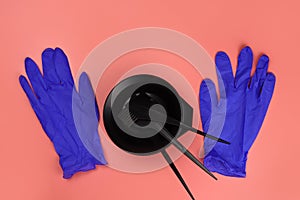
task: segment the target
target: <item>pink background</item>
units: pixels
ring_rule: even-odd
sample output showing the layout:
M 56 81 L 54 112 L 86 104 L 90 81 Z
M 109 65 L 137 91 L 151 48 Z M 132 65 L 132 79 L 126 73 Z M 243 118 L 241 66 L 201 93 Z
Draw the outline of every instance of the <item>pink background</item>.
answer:
M 128 174 L 112 170 L 106 167 L 100 167 L 90 172 L 77 174 L 70 180 L 64 180 L 58 162 L 58 158 L 50 142 L 45 135 L 18 82 L 18 76 L 25 73 L 23 61 L 26 56 L 30 56 L 40 64 L 40 55 L 44 48 L 58 46 L 64 49 L 68 55 L 73 73 L 75 75 L 83 60 L 96 45 L 108 37 L 119 32 L 137 27 L 154 26 L 169 28 L 185 33 L 204 46 L 212 57 L 219 49 L 229 53 L 235 66 L 237 53 L 245 44 L 251 46 L 256 57 L 265 52 L 270 58 L 270 70 L 275 73 L 277 80 L 275 91 L 268 113 L 258 137 L 250 153 L 247 168 L 247 179 L 229 178 L 216 174 L 220 181 L 214 181 L 184 157 L 179 159 L 176 164 L 197 199 L 228 199 L 232 200 L 249 199 L 300 199 L 299 178 L 300 163 L 299 158 L 300 135 L 298 131 L 299 120 L 298 115 L 300 111 L 297 84 L 300 68 L 298 60 L 300 40 L 300 2 L 295 0 L 276 1 L 266 0 L 240 1 L 236 0 L 184 1 L 164 0 L 140 1 L 85 1 L 81 2 L 71 1 L 27 1 L 2 1 L 0 9 L 1 45 L 0 89 L 1 93 L 0 116 L 1 137 L 0 144 L 0 199 L 46 200 L 117 199 L 133 200 L 138 199 L 148 200 L 153 199 L 190 199 L 169 168 L 146 174 Z M 138 61 L 152 61 L 176 65 L 175 59 L 170 60 L 156 52 L 148 52 L 146 56 Z M 194 154 L 198 154 L 202 139 L 198 136 L 190 149 Z M 193 80 L 192 85 L 196 90 L 201 80 Z

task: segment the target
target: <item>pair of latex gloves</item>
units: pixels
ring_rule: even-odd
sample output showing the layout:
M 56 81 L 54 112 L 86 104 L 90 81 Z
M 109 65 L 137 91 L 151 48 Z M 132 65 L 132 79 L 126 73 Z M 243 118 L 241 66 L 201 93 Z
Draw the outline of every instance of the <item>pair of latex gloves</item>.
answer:
M 200 112 L 204 131 L 231 142 L 230 145 L 217 143 L 205 137 L 204 144 L 205 155 L 203 164 L 210 170 L 227 176 L 244 177 L 248 152 L 258 133 L 263 121 L 274 90 L 275 76 L 267 72 L 269 59 L 264 55 L 260 57 L 254 75 L 250 77 L 253 59 L 253 55 L 250 47 L 246 47 L 240 52 L 236 74 L 234 77 L 228 56 L 223 52 L 218 52 L 215 59 L 220 89 L 220 98 L 217 97 L 215 85 L 211 80 L 206 79 L 202 81 L 199 94 Z M 34 61 L 29 58 L 25 58 L 25 68 L 30 84 L 24 76 L 20 76 L 19 81 L 31 104 L 45 132 L 54 145 L 56 151 L 59 156 L 64 178 L 69 178 L 77 172 L 94 169 L 96 165 L 103 165 L 107 163 L 104 157 L 98 131 L 99 112 L 93 89 L 87 75 L 83 72 L 79 79 L 78 91 L 76 90 L 67 57 L 60 48 L 52 49 L 48 48 L 42 54 L 43 75 Z M 90 141 L 85 141 L 81 139 L 77 131 L 81 131 L 89 135 Z M 83 142 L 88 142 L 92 144 L 94 151 L 88 151 Z M 225 119 L 223 123 L 214 123 L 220 120 Z

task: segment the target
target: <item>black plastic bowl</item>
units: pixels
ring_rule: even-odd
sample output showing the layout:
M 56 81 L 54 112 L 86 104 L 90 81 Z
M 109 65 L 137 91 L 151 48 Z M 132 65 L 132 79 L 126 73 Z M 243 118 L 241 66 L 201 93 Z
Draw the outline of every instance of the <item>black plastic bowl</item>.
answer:
M 179 122 L 182 121 L 188 125 L 192 125 L 192 108 L 179 96 L 174 88 L 166 81 L 158 77 L 151 75 L 141 74 L 143 75 L 136 75 L 125 79 L 120 82 L 112 89 L 105 102 L 103 113 L 104 126 L 110 139 L 120 148 L 130 153 L 141 155 L 147 155 L 156 153 L 171 144 L 158 132 L 157 134 L 142 138 L 133 136 L 127 133 L 133 131 L 138 132 L 138 134 L 145 134 L 147 131 L 145 127 L 150 123 L 146 120 L 137 120 L 135 124 L 136 126 L 129 126 L 119 121 L 118 114 L 123 110 L 125 106 L 129 106 L 130 113 L 133 113 L 137 118 L 150 119 L 148 111 L 151 106 L 155 104 L 159 104 L 164 107 L 167 113 L 167 116 L 177 120 L 178 121 L 177 125 L 164 123 L 164 127 L 173 137 L 177 137 L 187 131 L 181 127 Z M 114 116 L 113 113 L 117 113 Z

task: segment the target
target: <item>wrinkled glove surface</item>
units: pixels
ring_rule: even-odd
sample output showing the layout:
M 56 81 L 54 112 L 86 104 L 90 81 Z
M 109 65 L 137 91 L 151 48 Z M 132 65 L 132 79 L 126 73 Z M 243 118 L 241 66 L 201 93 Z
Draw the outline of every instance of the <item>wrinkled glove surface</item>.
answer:
M 228 145 L 216 142 L 205 137 L 204 144 L 204 152 L 205 150 L 204 165 L 210 170 L 223 175 L 237 177 L 246 177 L 246 164 L 248 152 L 255 140 L 261 127 L 271 100 L 275 84 L 275 78 L 274 74 L 267 72 L 268 68 L 269 58 L 265 55 L 261 56 L 258 61 L 254 75 L 250 77 L 252 67 L 253 57 L 252 49 L 246 47 L 239 53 L 237 70 L 235 76 L 233 76 L 232 68 L 229 57 L 223 52 L 218 52 L 215 58 L 220 92 L 220 99 L 218 99 L 214 83 L 208 79 L 203 80 L 200 87 L 199 99 L 202 124 L 204 131 L 216 136 L 220 137 L 232 143 Z M 221 135 L 213 132 L 221 129 Z M 212 132 L 208 132 L 210 126 L 214 127 Z M 224 123 L 217 123 L 225 118 Z M 212 120 L 215 124 L 210 124 Z M 221 82 L 223 79 L 223 85 Z
M 102 149 L 98 132 L 98 127 L 99 113 L 94 93 L 90 82 L 86 73 L 82 73 L 79 80 L 79 92 L 77 92 L 74 86 L 74 81 L 70 69 L 67 57 L 62 50 L 58 48 L 54 49 L 47 48 L 42 54 L 43 76 L 34 61 L 29 58 L 25 58 L 25 68 L 29 82 L 22 74 L 19 78 L 20 83 L 29 100 L 31 105 L 48 137 L 52 142 L 59 157 L 59 162 L 63 170 L 63 178 L 70 178 L 75 172 L 93 170 L 96 165 L 101 165 L 106 164 Z M 91 154 L 85 147 L 78 134 L 78 130 L 84 131 L 91 136 L 92 141 L 86 141 L 93 143 L 94 150 L 97 154 Z M 83 122 L 75 124 L 74 119 L 74 115 Z M 76 115 L 73 114 L 75 110 Z

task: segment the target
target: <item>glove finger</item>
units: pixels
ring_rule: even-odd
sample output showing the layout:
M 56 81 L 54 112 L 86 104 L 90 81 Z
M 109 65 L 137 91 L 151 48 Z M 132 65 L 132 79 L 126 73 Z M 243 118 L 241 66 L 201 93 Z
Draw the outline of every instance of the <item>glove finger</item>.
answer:
M 246 86 L 248 86 L 249 81 L 251 72 L 253 59 L 253 55 L 252 51 L 250 47 L 246 47 L 241 50 L 241 51 L 238 58 L 238 64 L 236 73 L 235 78 L 235 87 Z
M 276 79 L 275 75 L 272 73 L 267 73 L 266 78 L 263 84 L 261 91 L 260 98 L 263 104 L 264 105 L 268 106 L 271 100 L 274 90 Z
M 200 86 L 199 100 L 200 98 L 199 104 L 202 123 L 202 124 L 204 131 L 208 131 L 206 130 L 208 129 L 211 116 L 212 106 L 216 106 L 218 104 L 218 100 L 216 90 L 215 84 L 209 79 L 204 79 L 206 80 L 203 80 Z
M 79 94 L 83 100 L 88 101 L 90 103 L 94 101 L 95 97 L 93 89 L 90 81 L 88 75 L 84 72 L 80 75 L 79 82 Z
M 46 89 L 47 87 L 45 83 L 42 75 L 38 67 L 35 62 L 31 59 L 30 58 L 26 58 L 25 61 L 25 67 L 26 73 L 29 79 L 33 89 L 37 97 L 42 99 L 46 97 L 47 97 Z
M 20 84 L 28 98 L 30 103 L 34 110 L 38 104 L 38 100 L 35 95 L 30 86 L 26 78 L 22 75 L 20 77 L 19 75 L 19 80 Z
M 55 68 L 59 78 L 62 82 L 66 82 L 68 84 L 73 87 L 74 83 L 71 71 L 69 65 L 68 59 L 64 52 L 59 48 L 56 48 L 55 51 L 54 56 L 54 60 Z
M 267 111 L 270 102 L 272 97 L 276 80 L 276 79 L 273 73 L 268 73 L 264 82 L 263 85 L 259 98 L 259 104 L 257 112 L 259 112 L 259 115 L 253 116 L 249 116 L 250 119 L 251 117 L 253 122 L 254 121 L 258 119 L 260 122 L 254 131 L 250 132 L 246 132 L 244 136 L 244 146 L 243 144 L 244 149 L 248 151 L 254 142 L 259 132 L 259 130 L 261 126 Z
M 254 74 L 251 81 L 250 88 L 253 88 L 255 84 L 260 90 L 262 86 L 262 85 L 266 78 L 267 74 L 268 67 L 269 61 L 269 60 L 268 56 L 264 55 L 262 56 L 261 56 L 257 64 L 257 66 Z
M 54 54 L 54 50 L 50 48 L 48 48 L 43 51 L 42 56 L 43 71 L 44 79 L 47 84 L 51 83 L 58 84 L 60 83 L 60 81 L 56 72 L 56 71 L 53 58 Z
M 94 103 L 95 105 L 94 110 L 92 110 L 92 114 L 93 113 L 95 112 L 98 122 L 99 120 L 99 110 L 95 95 L 90 80 L 88 76 L 84 71 L 80 76 L 79 83 L 79 94 L 83 102 L 90 106 L 91 105 Z M 88 109 L 92 109 L 94 108 L 90 108 Z
M 218 52 L 215 58 L 216 65 L 217 67 L 217 71 L 219 86 L 225 85 L 224 86 L 225 88 L 220 87 L 220 92 L 221 98 L 225 96 L 225 89 L 228 88 L 233 87 L 234 81 L 234 79 L 231 65 L 230 60 L 228 56 L 225 52 Z M 222 83 L 223 81 L 223 85 Z

